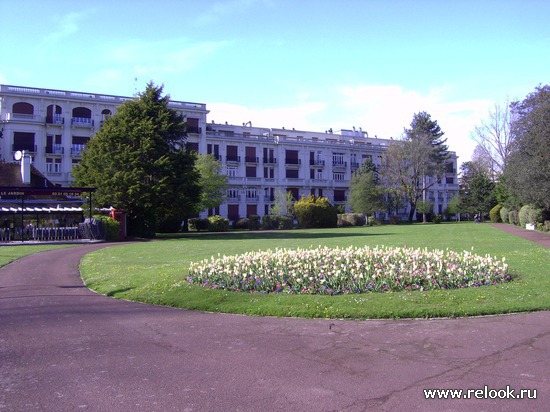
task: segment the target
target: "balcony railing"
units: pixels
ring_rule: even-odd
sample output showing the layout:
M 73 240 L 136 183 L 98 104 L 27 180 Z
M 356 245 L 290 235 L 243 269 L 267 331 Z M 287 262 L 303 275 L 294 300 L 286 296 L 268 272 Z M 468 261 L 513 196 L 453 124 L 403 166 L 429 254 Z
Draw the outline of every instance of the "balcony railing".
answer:
M 60 115 L 56 115 L 52 116 L 46 116 L 46 124 L 51 125 L 62 125 L 65 123 L 64 119 L 65 118 Z
M 6 120 L 9 121 L 15 121 L 32 122 L 34 123 L 43 121 L 41 117 L 33 114 L 13 113 L 7 113 L 6 116 Z
M 71 120 L 71 125 L 77 127 L 89 127 L 87 128 L 93 127 L 94 123 L 93 119 L 88 118 L 74 117 Z
M 249 156 L 245 156 L 245 162 L 248 163 L 259 163 L 259 158 L 257 157 Z
M 231 162 L 236 163 L 240 163 L 241 159 L 241 157 L 240 156 L 228 155 L 226 157 L 226 161 L 227 163 Z
M 301 159 L 290 158 L 286 158 L 285 160 L 285 164 L 288 165 L 301 165 Z
M 263 163 L 266 164 L 275 164 L 277 163 L 277 159 L 273 157 L 264 157 L 263 159 Z
M 20 151 L 26 151 L 32 153 L 37 153 L 37 147 L 36 145 L 28 144 L 14 143 L 12 146 L 12 150 L 13 152 Z
M 347 166 L 347 162 L 337 161 L 333 161 L 333 167 L 346 168 Z
M 72 144 L 71 149 L 71 155 L 74 156 L 81 156 L 83 149 L 84 151 L 85 145 L 83 144 Z
M 325 161 L 323 160 L 318 159 L 316 160 L 311 160 L 310 158 L 310 165 L 313 166 L 317 166 L 321 167 L 325 166 Z
M 62 145 L 57 145 L 50 146 L 46 146 L 45 151 L 46 155 L 47 154 L 61 155 L 64 154 L 64 147 L 60 146 Z

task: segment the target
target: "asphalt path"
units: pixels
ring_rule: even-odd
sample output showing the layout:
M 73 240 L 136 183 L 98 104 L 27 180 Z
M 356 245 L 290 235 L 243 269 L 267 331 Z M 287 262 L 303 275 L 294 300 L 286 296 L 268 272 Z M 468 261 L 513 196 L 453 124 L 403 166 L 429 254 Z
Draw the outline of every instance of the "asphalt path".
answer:
M 55 250 L 25 257 L 0 269 L 0 411 L 368 411 L 548 411 L 550 388 L 550 312 L 458 319 L 350 321 L 252 317 L 181 310 L 118 300 L 97 294 L 84 287 L 78 269 L 81 255 L 108 245 L 98 244 Z M 462 389 L 471 399 L 424 399 L 424 389 Z M 536 395 L 537 399 L 475 399 L 479 397 L 518 397 L 520 389 L 530 389 L 523 397 Z

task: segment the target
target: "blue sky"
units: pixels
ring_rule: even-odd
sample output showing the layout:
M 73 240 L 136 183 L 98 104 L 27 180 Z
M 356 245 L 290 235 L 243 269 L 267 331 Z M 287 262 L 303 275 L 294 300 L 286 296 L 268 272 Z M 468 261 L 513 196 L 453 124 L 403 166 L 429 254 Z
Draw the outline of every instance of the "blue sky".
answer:
M 210 110 L 209 120 L 239 124 L 250 121 L 256 126 L 293 128 L 305 130 L 350 129 L 355 126 L 379 137 L 399 137 L 416 112 L 427 111 L 440 125 L 452 150 L 464 161 L 470 158 L 474 145 L 470 137 L 472 129 L 486 118 L 491 107 L 509 100 L 522 99 L 538 85 L 549 83 L 550 63 L 550 2 L 543 0 L 479 0 L 475 1 L 413 0 L 270 0 L 96 1 L 0 0 L 0 36 L 1 42 L 0 83 L 6 84 L 131 96 L 143 90 L 148 80 L 164 85 L 164 89 L 173 99 L 205 103 Z

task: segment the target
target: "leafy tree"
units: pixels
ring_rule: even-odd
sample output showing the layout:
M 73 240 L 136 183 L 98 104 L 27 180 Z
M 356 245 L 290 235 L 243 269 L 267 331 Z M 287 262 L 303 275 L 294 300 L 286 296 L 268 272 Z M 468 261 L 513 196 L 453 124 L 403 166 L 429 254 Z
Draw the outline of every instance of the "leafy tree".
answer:
M 295 199 L 290 191 L 284 191 L 280 189 L 276 189 L 274 196 L 274 205 L 272 206 L 270 211 L 272 215 L 279 216 L 287 216 L 291 217 L 294 213 L 294 207 Z
M 168 107 L 169 96 L 162 97 L 163 86 L 159 87 L 150 82 L 143 93 L 136 98 L 122 104 L 114 115 L 106 120 L 103 126 L 86 146 L 81 163 L 73 170 L 76 185 L 98 187 L 95 197 L 97 206 L 114 207 L 126 211 L 128 226 L 129 235 L 152 237 L 161 225 L 179 228 L 180 222 L 196 212 L 200 194 L 200 188 L 198 184 L 199 175 L 195 167 L 195 155 L 185 151 L 185 123 L 182 115 Z
M 200 175 L 199 184 L 201 188 L 200 209 L 208 209 L 215 208 L 222 204 L 226 195 L 228 176 L 220 173 L 222 167 L 220 163 L 215 157 L 210 154 L 204 155 L 199 154 L 196 163 L 196 167 Z
M 512 133 L 514 137 L 514 142 L 505 166 L 505 173 L 506 183 L 512 194 L 516 196 L 521 203 L 534 205 L 546 209 L 550 209 L 550 85 L 538 87 L 521 102 L 513 102 L 512 109 L 514 120 L 512 124 Z
M 350 184 L 349 205 L 354 213 L 361 213 L 369 215 L 373 214 L 375 211 L 383 208 L 383 201 L 384 191 L 379 181 L 377 166 L 368 158 L 353 175 Z

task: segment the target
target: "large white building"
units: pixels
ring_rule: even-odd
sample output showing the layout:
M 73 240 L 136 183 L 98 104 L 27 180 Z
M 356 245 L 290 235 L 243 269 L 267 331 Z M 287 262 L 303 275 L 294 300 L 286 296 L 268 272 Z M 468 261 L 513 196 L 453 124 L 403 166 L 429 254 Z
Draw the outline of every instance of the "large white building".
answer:
M 369 157 L 378 166 L 391 140 L 372 137 L 360 129 L 318 132 L 256 127 L 251 124 L 235 125 L 208 123 L 206 104 L 171 100 L 170 107 L 182 113 L 187 121 L 189 147 L 199 152 L 212 154 L 220 160 L 223 172 L 230 178 L 226 202 L 216 210 L 204 211 L 202 215 L 219 214 L 232 220 L 242 217 L 269 214 L 277 189 L 291 191 L 296 199 L 303 195 L 325 196 L 335 205 L 346 205 L 352 173 Z M 80 160 L 83 148 L 99 129 L 105 117 L 114 114 L 121 103 L 132 98 L 99 94 L 14 86 L 0 84 L 0 159 L 8 162 L 13 161 L 14 152 L 24 150 L 32 155 L 34 166 L 53 182 L 60 185 L 68 185 L 72 182 L 71 169 Z M 434 213 L 443 213 L 450 199 L 458 192 L 457 156 L 451 151 L 446 177 L 430 188 L 429 199 L 434 205 Z M 408 211 L 402 210 L 403 217 Z

